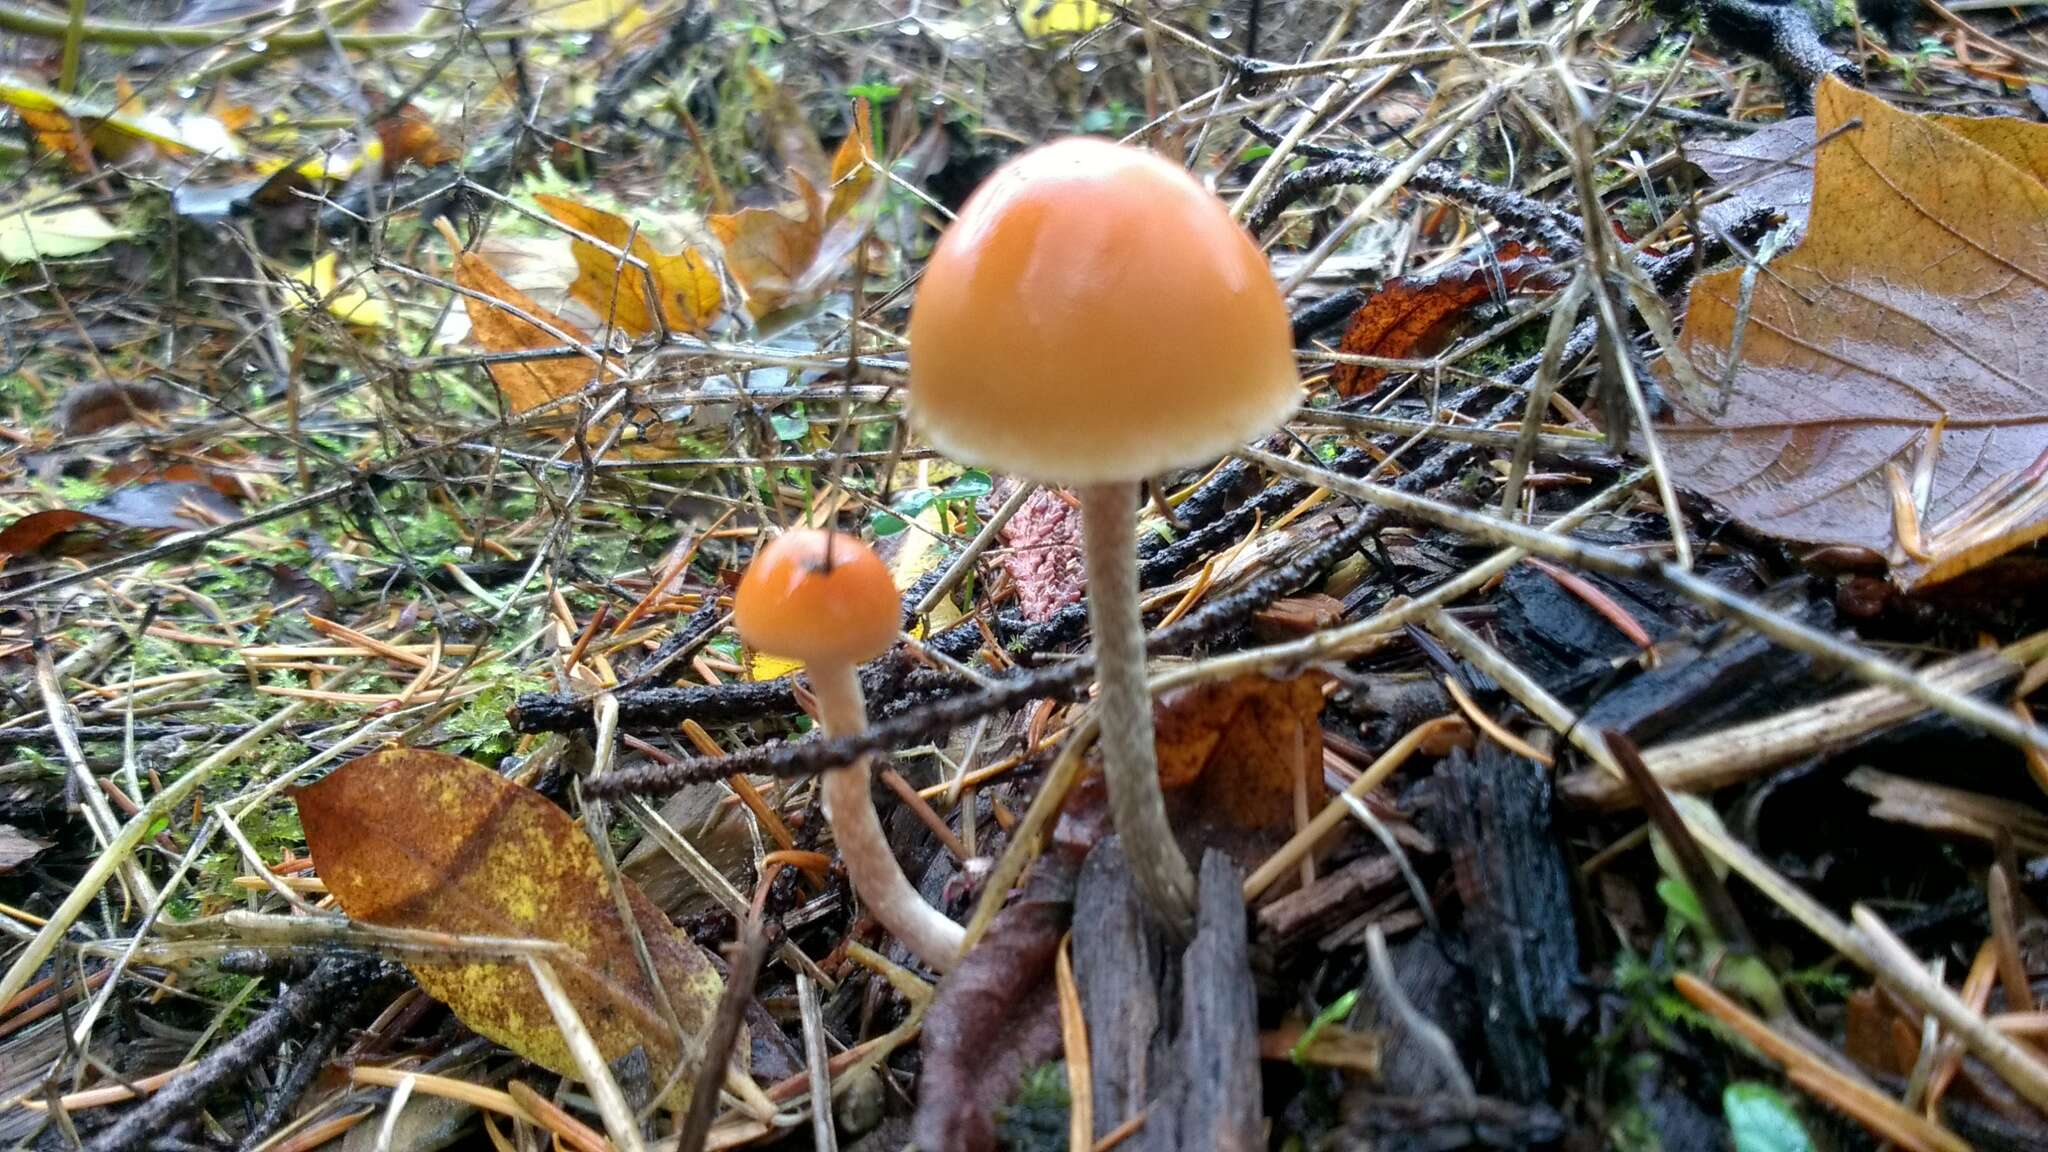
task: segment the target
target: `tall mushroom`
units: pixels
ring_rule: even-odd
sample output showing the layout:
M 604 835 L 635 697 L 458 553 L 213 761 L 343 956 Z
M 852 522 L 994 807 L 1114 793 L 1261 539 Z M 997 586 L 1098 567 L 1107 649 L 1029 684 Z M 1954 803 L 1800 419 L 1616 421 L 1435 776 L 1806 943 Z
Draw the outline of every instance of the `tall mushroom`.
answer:
M 756 650 L 803 662 L 828 736 L 856 735 L 868 727 L 857 666 L 887 651 L 899 635 L 902 609 L 889 569 L 863 541 L 847 534 L 814 529 L 789 530 L 760 550 L 746 570 L 734 599 L 734 619 L 744 641 Z M 888 845 L 873 806 L 867 757 L 825 773 L 822 784 L 825 811 L 854 887 L 875 917 L 925 963 L 942 972 L 957 960 L 964 930 L 924 901 L 905 876 Z
M 1009 162 L 975 192 L 940 241 L 922 276 L 910 321 L 909 414 L 929 442 L 957 459 L 1077 489 L 1082 511 L 1089 611 L 1098 661 L 1100 735 L 1112 813 L 1139 886 L 1162 922 L 1182 931 L 1192 922 L 1194 881 L 1168 826 L 1157 776 L 1134 553 L 1137 486 L 1148 477 L 1207 461 L 1278 427 L 1301 400 L 1289 318 L 1264 256 L 1214 197 L 1183 168 L 1149 153 L 1093 138 L 1070 138 L 1037 148 Z

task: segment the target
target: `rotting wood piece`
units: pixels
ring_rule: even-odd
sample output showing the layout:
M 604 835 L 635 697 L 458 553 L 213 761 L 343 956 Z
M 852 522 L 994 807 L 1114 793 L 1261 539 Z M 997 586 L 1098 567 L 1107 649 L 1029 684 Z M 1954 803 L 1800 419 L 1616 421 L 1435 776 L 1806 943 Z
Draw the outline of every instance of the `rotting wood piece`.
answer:
M 1538 765 L 1484 742 L 1472 754 L 1456 750 L 1436 768 L 1438 840 L 1450 855 L 1463 908 L 1463 930 L 1479 995 L 1484 1041 L 1504 1096 L 1529 1105 L 1548 1099 L 1552 1083 L 1548 1045 L 1564 1029 L 1572 1004 L 1571 982 L 1578 977 L 1578 944 L 1565 862 L 1553 835 L 1551 783 Z
M 1082 868 L 1076 893 L 1075 922 L 1086 927 L 1072 937 L 1073 967 L 1091 1047 L 1094 1134 L 1099 1140 L 1145 1108 L 1154 1084 L 1168 1070 L 1169 1049 L 1161 993 L 1170 976 L 1162 934 L 1139 905 L 1117 837 L 1107 837 L 1092 850 Z

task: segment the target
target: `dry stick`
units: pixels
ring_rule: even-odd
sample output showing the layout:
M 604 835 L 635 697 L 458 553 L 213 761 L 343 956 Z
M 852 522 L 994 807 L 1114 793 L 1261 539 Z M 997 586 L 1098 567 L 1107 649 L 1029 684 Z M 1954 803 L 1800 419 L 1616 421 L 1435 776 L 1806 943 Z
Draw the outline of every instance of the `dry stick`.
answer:
M 160 544 L 26 586 L 0 592 L 0 606 L 17 603 L 135 566 L 174 556 L 198 546 L 324 503 L 352 489 L 358 482 L 350 479 L 265 509 L 232 522 L 177 536 Z
M 1363 69 L 1362 65 L 1347 70 L 1331 82 L 1274 146 L 1259 170 L 1240 193 L 1229 209 L 1233 217 L 1242 221 L 1270 184 L 1283 175 L 1288 161 L 1298 145 L 1314 131 L 1320 120 L 1349 89 L 1351 82 Z M 1422 0 L 1407 0 L 1367 46 L 1367 53 L 1378 51 L 1388 39 L 1405 26 Z
M 1462 719 L 1446 716 L 1427 721 L 1412 729 L 1391 746 L 1338 796 L 1334 797 L 1303 827 L 1256 869 L 1243 883 L 1242 896 L 1248 902 L 1256 899 L 1344 820 L 1347 810 L 1344 800 L 1361 798 L 1379 785 L 1423 746 L 1463 725 Z
M 1010 891 L 1036 854 L 1042 836 L 1050 827 L 1074 781 L 1078 780 L 1086 763 L 1085 752 L 1096 738 L 1100 716 L 1092 713 L 1071 728 L 1067 742 L 1046 775 L 1025 814 L 1012 831 L 1010 843 L 985 880 L 982 896 L 967 924 L 962 952 L 972 949 L 1005 903 Z
M 71 775 L 71 786 L 79 793 L 81 814 L 96 843 L 104 850 L 120 823 L 92 771 L 76 735 L 74 714 L 64 695 L 46 642 L 38 640 L 33 645 L 35 679 L 47 716 Z M 123 864 L 125 882 L 143 905 L 156 901 L 156 890 L 144 870 L 131 860 Z
M 148 1148 L 172 1120 L 197 1107 L 212 1091 L 241 1074 L 277 1048 L 292 1029 L 315 1023 L 320 1012 L 344 1011 L 333 1002 L 340 998 L 345 1006 L 354 1003 L 348 994 L 383 975 L 382 963 L 334 957 L 322 962 L 310 975 L 287 988 L 271 1006 L 242 1031 L 88 1142 L 85 1152 L 120 1152 Z
M 1552 314 L 1537 374 L 1531 384 L 1528 402 L 1520 429 L 1516 434 L 1509 472 L 1502 489 L 1501 507 L 1504 515 L 1517 518 L 1523 483 L 1539 444 L 1544 415 L 1560 379 L 1565 348 L 1577 321 L 1577 314 L 1587 292 L 1586 272 L 1582 269 L 1571 280 Z
M 1179 938 L 1186 938 L 1193 928 L 1195 881 L 1167 820 L 1156 764 L 1151 698 L 1145 676 L 1145 629 L 1140 611 L 1135 538 L 1136 484 L 1108 483 L 1080 488 L 1088 613 L 1093 636 L 1099 694 L 1096 705 L 1106 782 L 1114 825 L 1124 845 L 1135 882 L 1153 916 Z
M 1842 666 L 1862 680 L 1898 689 L 1949 716 L 1978 726 L 2016 746 L 2048 750 L 2048 732 L 1990 704 L 1944 690 L 1907 669 L 1855 645 L 1785 617 L 1675 565 L 1647 556 L 1561 538 L 1530 528 L 1453 507 L 1248 447 L 1240 455 L 1272 470 L 1316 483 L 1342 494 L 1478 539 L 1514 545 L 1546 558 L 1626 578 L 1649 579 L 1665 583 L 1712 614 L 1745 623 L 1781 646 Z
M 1969 1051 L 2001 1074 L 2018 1092 L 2039 1107 L 2048 1108 L 2048 1066 L 1996 1030 L 1930 973 L 1867 909 L 1854 908 L 1855 927 L 1844 923 L 1805 891 L 1785 879 L 1744 844 L 1729 835 L 1704 802 L 1693 796 L 1676 796 L 1672 798 L 1698 843 L 1842 955 L 1891 986 L 1918 1008 L 1941 1019 Z
M 179 810 L 212 773 L 279 729 L 305 705 L 295 700 L 223 748 L 196 765 L 163 790 L 124 825 L 18 957 L 0 980 L 0 1004 L 8 1003 L 22 990 L 117 868 L 132 853 L 156 822 Z
M 527 965 L 545 1000 L 556 1025 L 595 1103 L 611 1139 L 620 1152 L 645 1152 L 637 1120 L 575 1005 L 549 963 L 539 956 L 528 955 Z
M 660 813 L 645 797 L 629 793 L 619 797 L 619 801 L 641 826 L 644 833 L 667 853 L 715 900 L 738 921 L 745 922 L 752 912 L 746 897 L 685 838 L 667 823 Z M 838 985 L 792 942 L 785 939 L 778 945 L 777 955 L 793 971 L 803 974 L 829 991 L 835 991 Z
M 2031 1103 L 2048 1114 L 2048 1064 L 2026 1046 L 1996 1030 L 1931 972 L 1870 908 L 1859 904 L 1851 910 L 1852 921 L 1873 962 L 1875 975 L 1895 987 L 1921 1009 L 1938 1018 L 1965 1046 Z
M 1816 704 L 1645 750 L 1645 762 L 1661 784 L 1672 791 L 1701 792 L 1733 785 L 1777 765 L 1832 747 L 1841 747 L 1882 728 L 1905 721 L 1927 710 L 1922 702 L 1892 687 L 1862 688 Z M 1921 672 L 1922 679 L 1958 695 L 1977 692 L 2020 676 L 2030 662 L 2048 655 L 2048 631 L 2023 639 L 1999 651 L 1971 651 L 1934 664 Z M 1617 808 L 1633 802 L 1633 790 L 1612 774 L 1582 773 L 1566 778 L 1560 787 L 1572 801 Z
M 1761 1021 L 1698 977 L 1682 972 L 1673 977 L 1679 994 L 1745 1039 L 1768 1059 L 1784 1066 L 1797 1083 L 1804 1076 L 1809 1082 L 1799 1084 L 1805 1091 L 1848 1113 L 1875 1132 L 1926 1152 L 1968 1152 L 1969 1146 L 1951 1133 L 1837 1069 L 1801 1046 L 1780 1036 Z
M 752 1001 L 754 985 L 768 944 L 764 928 L 754 918 L 741 919 L 740 946 L 732 961 L 725 992 L 720 1002 L 693 1089 L 689 1110 L 675 1145 L 676 1152 L 701 1152 L 718 1108 L 719 1090 L 725 1079 L 725 1070 L 744 1022 L 746 1005 Z
M 1510 546 L 1433 589 L 1404 602 L 1398 602 L 1367 619 L 1313 633 L 1298 640 L 1223 655 L 1162 673 L 1152 686 L 1155 692 L 1194 683 L 1211 682 L 1269 669 L 1299 666 L 1314 661 L 1352 658 L 1384 642 L 1386 637 L 1423 618 L 1429 611 L 1479 589 L 1523 559 L 1527 552 Z M 1648 477 L 1647 470 L 1637 470 L 1560 517 L 1542 531 L 1565 534 L 1618 501 Z
M 806 1055 L 806 1067 L 809 1078 L 814 1148 L 817 1152 L 837 1152 L 837 1138 L 830 1101 L 832 1097 L 831 1088 L 830 1054 L 826 1045 L 826 1032 L 815 984 L 801 973 L 797 977 L 799 1009 Z
M 1092 1057 L 1086 1022 L 1072 969 L 1069 939 L 1062 941 L 1055 954 L 1055 979 L 1059 1018 L 1070 1099 L 1069 1152 L 1089 1152 L 1093 1147 Z
M 1283 295 L 1290 294 L 1308 280 L 1351 234 L 1407 185 L 1412 176 L 1431 161 L 1435 155 L 1453 142 L 1476 121 L 1492 110 L 1499 96 L 1498 87 L 1490 85 L 1457 116 L 1396 165 L 1386 178 L 1371 190 L 1345 218 L 1306 255 L 1281 287 Z

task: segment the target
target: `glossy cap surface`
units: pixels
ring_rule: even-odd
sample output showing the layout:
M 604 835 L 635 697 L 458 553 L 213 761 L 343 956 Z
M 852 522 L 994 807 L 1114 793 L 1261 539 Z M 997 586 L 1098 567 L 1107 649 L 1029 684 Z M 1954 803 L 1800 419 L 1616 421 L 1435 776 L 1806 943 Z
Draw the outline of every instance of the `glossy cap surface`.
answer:
M 743 576 L 734 599 L 735 622 L 745 643 L 756 651 L 809 663 L 860 663 L 887 652 L 900 633 L 901 601 L 888 568 L 866 543 L 849 534 L 804 528 L 787 531 L 759 550 Z
M 1067 486 L 1132 481 L 1214 458 L 1277 427 L 1301 400 L 1289 317 L 1266 260 L 1220 202 L 1184 169 L 1149 152 L 1081 136 L 1041 146 L 1009 162 L 979 188 L 944 234 L 921 279 L 911 316 L 909 414 L 929 442 L 956 459 Z

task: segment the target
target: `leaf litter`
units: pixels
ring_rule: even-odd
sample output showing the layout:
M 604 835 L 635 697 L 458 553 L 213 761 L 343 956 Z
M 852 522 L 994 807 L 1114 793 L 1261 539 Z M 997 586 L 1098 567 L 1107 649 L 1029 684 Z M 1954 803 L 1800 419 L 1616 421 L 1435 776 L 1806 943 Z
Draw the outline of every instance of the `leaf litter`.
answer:
M 1147 13 L 1061 0 L 999 18 L 900 4 L 859 20 L 586 2 L 474 13 L 460 34 L 429 10 L 137 13 L 0 17 L 34 45 L 0 93 L 14 126 L 0 302 L 0 655 L 11 675 L 0 749 L 0 1134 L 31 1147 L 424 1147 L 438 1139 L 575 1147 L 868 1147 L 1554 1146 L 1624 1136 L 1645 1146 L 1828 1147 L 1844 1124 L 1902 1148 L 2025 1147 L 2048 1089 L 2037 1037 L 2043 954 L 2042 471 L 2029 383 L 2044 159 L 2027 28 L 1985 11 L 1928 19 L 1886 48 L 1788 6 L 1461 13 L 1450 26 L 1307 5 Z M 1288 283 L 1311 409 L 1263 448 L 1156 479 L 1136 522 L 1170 824 L 1203 873 L 1201 930 L 1176 940 L 1139 905 L 1092 765 L 1089 634 L 1073 496 L 943 460 L 902 418 L 905 314 L 947 216 L 1016 150 L 1073 131 L 1139 138 L 1182 161 L 1257 230 Z M 874 728 L 851 743 L 816 736 L 806 670 L 746 652 L 726 620 L 733 581 L 769 533 L 823 523 L 884 538 L 906 603 L 906 642 L 861 672 Z M 911 968 L 844 879 L 810 776 L 878 751 L 884 826 L 912 883 L 979 942 L 936 983 Z M 1602 456 L 1592 413 L 1634 412 L 1633 457 Z M 1700 500 L 1658 502 L 1637 464 Z M 1629 784 L 1607 733 L 1641 749 Z M 1693 571 L 1656 567 L 1685 533 Z

